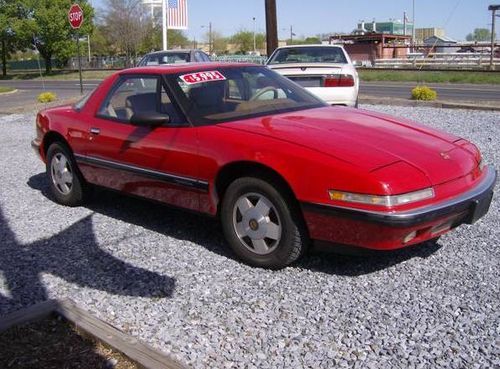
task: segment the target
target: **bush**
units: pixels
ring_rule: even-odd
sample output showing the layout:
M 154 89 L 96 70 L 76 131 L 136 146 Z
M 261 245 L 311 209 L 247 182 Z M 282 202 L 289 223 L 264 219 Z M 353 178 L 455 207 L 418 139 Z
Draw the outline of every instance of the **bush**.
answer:
M 436 99 L 437 97 L 437 92 L 434 90 L 424 85 L 425 86 L 419 86 L 415 87 L 412 91 L 412 99 L 417 100 L 431 101 Z
M 53 101 L 57 99 L 57 95 L 55 93 L 49 92 L 44 92 L 40 94 L 39 94 L 37 98 L 37 100 L 41 103 L 48 103 Z

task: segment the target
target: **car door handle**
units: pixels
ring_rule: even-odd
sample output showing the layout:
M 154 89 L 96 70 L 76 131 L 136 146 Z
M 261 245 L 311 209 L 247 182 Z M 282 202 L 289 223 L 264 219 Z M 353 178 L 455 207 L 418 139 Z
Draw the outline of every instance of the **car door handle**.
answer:
M 90 128 L 90 133 L 96 135 L 100 134 L 100 129 L 98 128 Z

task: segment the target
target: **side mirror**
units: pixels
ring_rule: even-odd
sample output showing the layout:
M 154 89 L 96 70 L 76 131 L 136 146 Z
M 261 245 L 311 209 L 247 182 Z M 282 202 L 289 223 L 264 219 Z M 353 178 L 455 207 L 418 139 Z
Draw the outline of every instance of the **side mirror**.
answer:
M 130 119 L 130 123 L 137 126 L 144 126 L 155 127 L 170 123 L 170 117 L 168 114 L 153 112 L 141 112 L 139 113 L 134 113 Z

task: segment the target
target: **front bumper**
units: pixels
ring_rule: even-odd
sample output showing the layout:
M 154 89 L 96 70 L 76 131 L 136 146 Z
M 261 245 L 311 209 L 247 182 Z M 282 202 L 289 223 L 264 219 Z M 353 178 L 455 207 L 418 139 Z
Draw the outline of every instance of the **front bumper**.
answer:
M 463 223 L 473 224 L 487 213 L 492 200 L 493 192 L 497 177 L 496 171 L 486 166 L 487 172 L 482 180 L 473 188 L 451 199 L 411 210 L 396 212 L 369 211 L 345 207 L 306 203 L 301 204 L 310 235 L 312 239 L 335 243 L 358 246 L 375 249 L 394 249 L 421 242 L 437 237 Z M 416 236 L 410 242 L 404 242 L 405 237 L 411 232 L 415 232 Z

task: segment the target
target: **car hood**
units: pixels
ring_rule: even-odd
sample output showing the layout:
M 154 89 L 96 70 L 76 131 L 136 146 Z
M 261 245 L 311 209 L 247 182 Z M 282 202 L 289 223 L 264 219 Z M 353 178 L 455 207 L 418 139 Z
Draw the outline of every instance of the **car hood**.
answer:
M 326 107 L 220 124 L 220 126 L 270 137 L 312 149 L 356 166 L 361 170 L 370 172 L 388 165 L 403 161 L 424 173 L 434 186 L 470 173 L 477 164 L 473 154 L 455 144 L 459 137 L 425 127 L 412 122 L 382 114 L 355 109 L 330 107 Z

